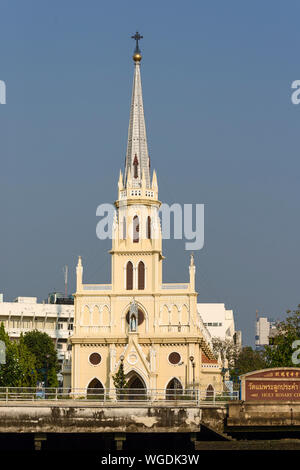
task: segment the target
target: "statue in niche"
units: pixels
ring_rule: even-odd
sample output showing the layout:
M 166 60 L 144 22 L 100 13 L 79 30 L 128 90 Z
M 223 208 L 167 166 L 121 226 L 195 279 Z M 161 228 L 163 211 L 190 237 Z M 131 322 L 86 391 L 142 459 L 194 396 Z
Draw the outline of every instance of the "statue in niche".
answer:
M 130 329 L 133 333 L 134 332 L 136 331 L 136 318 L 134 314 L 132 314 L 130 320 Z
M 129 323 L 130 331 L 132 332 L 136 332 L 137 330 L 137 325 L 138 311 L 138 307 L 134 299 L 133 300 L 132 302 L 131 302 L 129 314 Z

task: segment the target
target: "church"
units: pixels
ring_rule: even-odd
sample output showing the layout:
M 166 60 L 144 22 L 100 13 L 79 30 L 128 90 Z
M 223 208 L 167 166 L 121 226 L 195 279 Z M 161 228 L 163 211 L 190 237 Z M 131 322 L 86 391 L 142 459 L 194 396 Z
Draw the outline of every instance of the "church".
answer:
M 148 392 L 159 389 L 161 398 L 170 397 L 176 391 L 198 390 L 208 393 L 223 390 L 222 366 L 213 353 L 211 339 L 197 310 L 197 293 L 195 289 L 195 272 L 194 257 L 189 258 L 189 283 L 164 283 L 162 276 L 162 266 L 164 261 L 159 210 L 161 203 L 158 198 L 158 184 L 156 171 L 150 171 L 150 160 L 148 152 L 141 82 L 141 53 L 139 45 L 140 36 L 137 32 L 133 37 L 137 43 L 133 55 L 134 73 L 125 168 L 118 181 L 118 195 L 115 205 L 116 211 L 113 226 L 111 257 L 111 284 L 84 284 L 83 279 L 83 264 L 80 256 L 76 270 L 76 280 L 74 334 L 70 339 L 72 346 L 72 360 L 71 385 L 73 389 L 97 390 L 110 394 L 115 390 L 114 379 L 122 364 L 128 388 Z

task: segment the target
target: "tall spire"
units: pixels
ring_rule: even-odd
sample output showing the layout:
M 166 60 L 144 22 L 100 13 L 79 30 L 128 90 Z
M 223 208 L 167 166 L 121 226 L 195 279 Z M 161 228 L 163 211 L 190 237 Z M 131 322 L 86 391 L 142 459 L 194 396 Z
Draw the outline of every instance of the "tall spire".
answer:
M 148 151 L 144 113 L 140 69 L 140 62 L 142 58 L 138 41 L 143 38 L 137 31 L 136 34 L 132 37 L 136 42 L 133 58 L 135 65 L 133 85 L 131 102 L 127 149 L 126 157 L 124 183 L 126 188 L 128 185 L 130 175 L 132 182 L 132 187 L 140 188 L 142 184 L 143 172 L 146 184 L 146 187 L 150 188 L 150 163 Z

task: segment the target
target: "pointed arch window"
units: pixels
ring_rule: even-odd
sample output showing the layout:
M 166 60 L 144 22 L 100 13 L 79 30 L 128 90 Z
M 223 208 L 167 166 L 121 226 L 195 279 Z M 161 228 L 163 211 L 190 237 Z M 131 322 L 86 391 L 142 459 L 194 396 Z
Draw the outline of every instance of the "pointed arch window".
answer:
M 149 215 L 147 218 L 147 225 L 146 229 L 147 235 L 147 239 L 151 239 L 151 218 Z
M 101 382 L 96 378 L 94 378 L 89 384 L 87 388 L 87 394 L 89 398 L 102 399 L 104 398 L 104 388 Z
M 138 265 L 138 289 L 140 290 L 144 290 L 145 288 L 145 266 L 143 262 L 141 260 Z
M 170 380 L 166 388 L 166 398 L 167 400 L 171 400 L 178 399 L 182 394 L 183 388 L 180 382 L 177 378 L 172 378 L 174 379 Z
M 133 241 L 134 243 L 138 243 L 139 241 L 139 218 L 136 214 L 133 219 Z
M 133 163 L 134 169 L 134 178 L 138 178 L 138 161 L 136 153 L 135 156 Z
M 131 261 L 130 260 L 127 264 L 126 269 L 126 289 L 128 290 L 132 290 L 133 288 L 133 265 Z
M 214 387 L 210 384 L 209 384 L 206 390 L 206 399 L 208 399 L 212 400 L 214 396 L 215 390 L 214 392 Z
M 123 232 L 122 237 L 124 241 L 126 238 L 127 233 L 125 232 L 127 232 L 126 225 L 126 217 L 123 217 Z

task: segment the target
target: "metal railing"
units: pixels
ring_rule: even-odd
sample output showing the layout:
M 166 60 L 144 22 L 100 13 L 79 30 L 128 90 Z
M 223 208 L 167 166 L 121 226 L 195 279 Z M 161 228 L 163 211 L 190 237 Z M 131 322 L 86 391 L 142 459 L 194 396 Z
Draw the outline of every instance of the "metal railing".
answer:
M 83 389 L 77 388 L 73 389 L 67 388 L 44 388 L 22 387 L 0 387 L 0 402 L 10 402 L 14 401 L 31 402 L 43 400 L 60 401 L 71 400 L 92 402 L 106 404 L 120 403 L 120 405 L 140 404 L 144 403 L 173 404 L 177 403 L 189 405 L 211 404 L 222 403 L 239 399 L 239 391 L 227 392 L 203 391 L 199 390 L 163 389 L 114 389 L 93 388 Z

